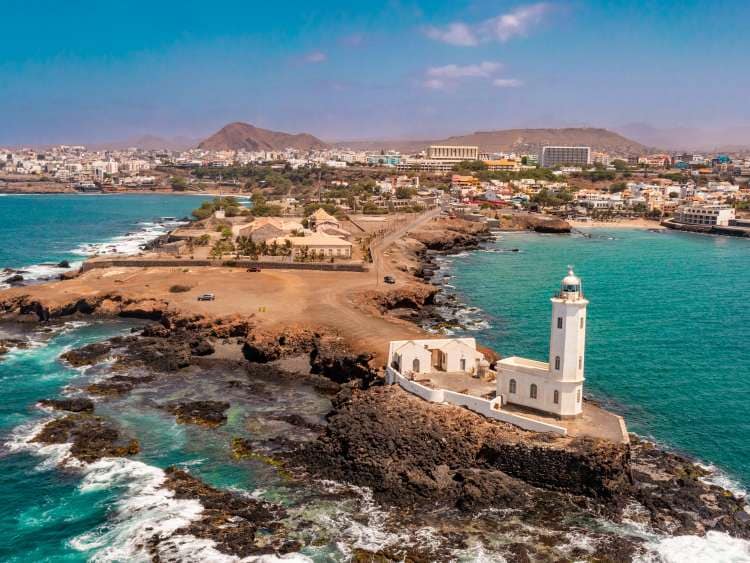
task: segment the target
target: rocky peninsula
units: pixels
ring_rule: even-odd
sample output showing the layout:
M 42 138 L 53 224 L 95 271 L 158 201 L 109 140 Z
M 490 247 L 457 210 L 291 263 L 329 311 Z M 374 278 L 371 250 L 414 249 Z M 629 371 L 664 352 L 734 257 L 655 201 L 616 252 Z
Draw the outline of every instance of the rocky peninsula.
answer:
M 440 289 L 429 283 L 435 253 L 473 249 L 493 236 L 483 225 L 454 219 L 430 222 L 405 234 L 378 257 L 378 269 L 393 272 L 398 283 L 386 289 L 366 274 L 310 272 L 263 272 L 255 295 L 213 309 L 167 289 L 179 281 L 201 291 L 220 278 L 229 301 L 233 285 L 243 283 L 245 273 L 222 269 L 201 272 L 97 271 L 45 286 L 14 288 L 0 294 L 0 312 L 5 321 L 31 326 L 52 325 L 63 320 L 124 317 L 143 323 L 134 332 L 65 352 L 61 360 L 80 369 L 106 366 L 107 374 L 61 398 L 43 398 L 39 405 L 61 413 L 39 431 L 33 441 L 46 444 L 71 444 L 70 455 L 88 464 L 104 457 L 135 457 L 140 451 L 139 436 L 132 436 L 99 410 L 113 409 L 123 397 L 167 387 L 183 399 L 158 401 L 160 391 L 154 392 L 153 407 L 174 416 L 177 422 L 219 433 L 233 407 L 262 404 L 264 414 L 253 423 L 262 426 L 284 425 L 285 432 L 270 437 L 249 430 L 231 438 L 234 462 L 265 465 L 289 488 L 304 491 L 304 498 L 328 499 L 330 481 L 370 489 L 391 534 L 433 529 L 434 541 L 373 549 L 354 547 L 350 554 L 355 561 L 444 560 L 479 539 L 510 560 L 632 560 L 648 551 L 648 539 L 631 531 L 634 525 L 656 536 L 702 535 L 712 530 L 750 539 L 750 519 L 743 499 L 707 481 L 707 472 L 688 458 L 632 437 L 630 445 L 528 432 L 454 406 L 427 403 L 383 382 L 384 345 L 391 338 L 425 334 L 414 322 L 436 314 L 433 306 Z M 289 517 L 287 506 L 210 486 L 184 468 L 166 468 L 163 486 L 179 498 L 194 499 L 204 507 L 200 517 L 178 532 L 212 541 L 218 551 L 233 556 L 296 552 L 306 543 L 305 522 Z M 293 402 L 267 392 L 269 385 L 308 389 L 328 404 L 324 419 Z M 169 538 L 154 537 L 147 548 L 155 559 L 168 548 Z M 270 319 L 257 310 L 263 301 L 281 303 Z M 570 540 L 576 533 L 591 540 L 586 546 Z M 212 382 L 212 395 L 201 391 L 206 380 Z

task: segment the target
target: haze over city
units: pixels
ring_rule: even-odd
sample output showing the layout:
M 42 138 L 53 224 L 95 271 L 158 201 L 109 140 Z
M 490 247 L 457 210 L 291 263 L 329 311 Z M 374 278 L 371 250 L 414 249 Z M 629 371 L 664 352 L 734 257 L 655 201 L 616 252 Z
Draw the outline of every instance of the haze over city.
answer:
M 750 6 L 741 0 L 712 2 L 561 1 L 525 2 L 485 1 L 448 1 L 327 2 L 325 6 L 297 1 L 278 3 L 225 2 L 215 7 L 196 2 L 131 2 L 127 6 L 91 1 L 78 2 L 74 11 L 65 3 L 14 0 L 4 3 L 0 63 L 0 144 L 98 143 L 152 135 L 201 139 L 230 121 L 240 120 L 276 130 L 311 133 L 326 140 L 439 137 L 481 129 L 576 126 L 608 127 L 650 145 L 675 145 L 689 137 L 689 145 L 750 144 L 750 114 L 745 98 L 750 84 L 743 47 Z

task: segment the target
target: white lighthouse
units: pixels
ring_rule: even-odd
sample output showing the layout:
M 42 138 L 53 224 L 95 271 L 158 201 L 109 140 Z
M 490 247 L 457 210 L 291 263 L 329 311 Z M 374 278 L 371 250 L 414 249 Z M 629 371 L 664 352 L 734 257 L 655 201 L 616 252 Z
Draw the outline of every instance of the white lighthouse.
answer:
M 560 418 L 571 418 L 580 415 L 583 407 L 582 396 L 584 376 L 586 321 L 586 311 L 588 303 L 583 294 L 581 281 L 569 267 L 567 276 L 562 280 L 560 290 L 551 298 L 552 312 L 548 363 L 517 357 L 506 358 L 498 362 L 497 394 L 502 396 L 504 403 L 516 404 L 554 415 Z

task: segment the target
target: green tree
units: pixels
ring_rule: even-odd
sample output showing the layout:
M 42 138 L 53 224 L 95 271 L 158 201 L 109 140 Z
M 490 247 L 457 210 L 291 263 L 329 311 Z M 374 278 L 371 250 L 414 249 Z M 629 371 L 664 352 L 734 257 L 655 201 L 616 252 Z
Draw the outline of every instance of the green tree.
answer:
M 188 186 L 188 182 L 184 177 L 178 176 L 174 176 L 170 178 L 170 184 L 173 190 L 178 191 L 185 191 Z

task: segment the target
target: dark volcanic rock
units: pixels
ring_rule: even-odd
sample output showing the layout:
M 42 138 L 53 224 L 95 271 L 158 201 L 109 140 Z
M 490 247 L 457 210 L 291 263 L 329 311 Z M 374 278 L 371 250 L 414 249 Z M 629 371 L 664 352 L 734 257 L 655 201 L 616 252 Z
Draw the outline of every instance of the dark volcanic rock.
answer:
M 186 334 L 174 334 L 168 338 L 160 337 L 139 337 L 133 336 L 121 339 L 117 343 L 125 349 L 120 355 L 117 364 L 118 368 L 139 366 L 162 372 L 170 372 L 177 371 L 190 365 L 191 349 Z
M 550 437 L 520 430 L 513 426 L 490 421 L 465 409 L 427 403 L 395 387 L 374 387 L 365 391 L 345 388 L 334 401 L 334 410 L 329 416 L 325 433 L 316 441 L 303 447 L 291 456 L 324 477 L 371 487 L 379 500 L 396 504 L 407 504 L 420 502 L 445 503 L 463 508 L 492 505 L 514 507 L 537 495 L 535 486 L 612 501 L 629 484 L 627 470 L 627 449 L 613 444 L 579 444 L 567 439 Z
M 224 423 L 227 419 L 225 413 L 230 407 L 230 403 L 219 401 L 189 401 L 165 406 L 167 410 L 176 416 L 178 422 L 183 423 L 197 424 L 214 427 Z
M 330 336 L 321 336 L 315 340 L 314 347 L 310 355 L 311 373 L 320 374 L 337 383 L 343 383 L 351 381 L 357 381 L 365 387 L 369 386 L 377 376 L 376 372 L 368 365 L 372 355 L 354 355 L 349 352 L 340 337 Z
M 310 353 L 314 347 L 315 341 L 318 336 L 315 332 L 306 328 L 288 327 L 280 332 L 274 332 L 258 330 L 252 331 L 248 336 L 243 346 L 243 355 L 250 362 L 264 363 L 277 360 L 281 358 L 301 355 Z
M 115 375 L 103 381 L 91 384 L 86 387 L 86 391 L 95 395 L 110 396 L 116 396 L 125 394 L 131 391 L 136 386 L 154 381 L 156 377 L 151 375 L 143 376 L 133 376 Z
M 234 492 L 224 491 L 211 487 L 184 471 L 173 467 L 165 469 L 166 477 L 164 486 L 173 492 L 176 499 L 191 499 L 199 501 L 204 508 L 200 519 L 175 532 L 176 535 L 190 534 L 196 537 L 214 541 L 219 551 L 242 558 L 254 555 L 267 554 L 283 554 L 297 551 L 302 547 L 299 543 L 285 538 L 286 530 L 280 520 L 286 516 L 284 509 L 276 505 Z M 154 536 L 149 543 L 152 555 L 156 554 L 161 538 Z
M 57 265 L 58 268 L 70 268 L 70 264 L 69 261 L 65 260 L 61 260 Z
M 662 450 L 655 445 L 631 436 L 632 471 L 634 484 L 634 497 L 650 513 L 650 523 L 654 528 L 676 535 L 701 535 L 710 530 L 722 531 L 737 537 L 750 538 L 750 515 L 744 510 L 746 501 L 717 486 L 702 481 L 710 473 L 684 456 Z
M 113 346 L 110 342 L 96 342 L 77 349 L 71 350 L 61 355 L 61 358 L 74 367 L 78 367 L 96 364 L 108 356 L 111 351 Z
M 166 338 L 170 336 L 171 332 L 168 328 L 161 324 L 157 323 L 152 323 L 143 328 L 141 335 L 145 337 L 151 337 Z
M 124 438 L 113 424 L 99 416 L 78 413 L 48 422 L 31 441 L 47 444 L 53 444 L 72 443 L 70 453 L 77 459 L 84 462 L 91 463 L 103 457 L 120 457 L 137 454 L 139 450 L 138 440 Z
M 3 280 L 4 283 L 11 284 L 17 284 L 24 281 L 24 277 L 23 276 L 19 274 L 15 274 Z
M 190 342 L 191 353 L 196 356 L 207 356 L 213 354 L 215 350 L 214 346 L 206 339 L 197 339 Z
M 66 398 L 62 399 L 45 399 L 38 401 L 41 405 L 60 410 L 79 413 L 82 412 L 92 413 L 94 410 L 94 404 L 92 400 L 87 398 Z

